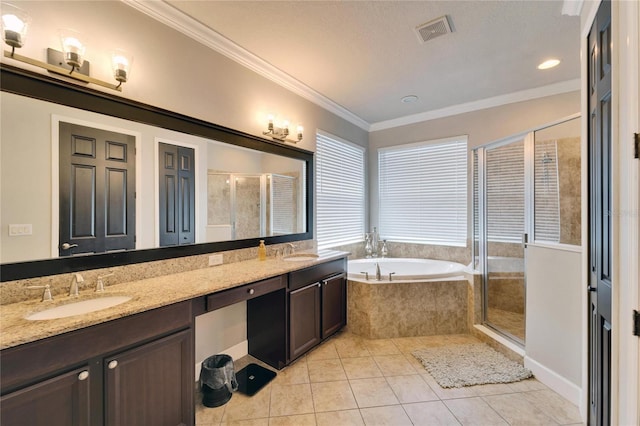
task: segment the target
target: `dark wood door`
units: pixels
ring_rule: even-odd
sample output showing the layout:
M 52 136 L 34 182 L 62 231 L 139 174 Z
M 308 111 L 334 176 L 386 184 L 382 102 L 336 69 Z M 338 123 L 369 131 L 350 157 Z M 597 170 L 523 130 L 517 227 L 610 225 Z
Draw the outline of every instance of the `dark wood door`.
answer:
M 344 273 L 322 281 L 322 339 L 324 339 L 337 331 L 346 324 L 346 282 Z
M 24 425 L 33 426 L 77 426 L 90 424 L 90 404 L 89 391 L 91 379 L 88 368 L 81 368 L 57 376 L 23 389 L 11 393 L 0 398 L 0 424 L 10 426 Z
M 314 283 L 289 293 L 289 307 L 290 311 L 289 324 L 289 336 L 290 360 L 295 359 L 316 345 L 321 341 L 321 328 L 320 324 L 321 312 L 320 300 L 321 294 L 321 283 Z
M 160 227 L 160 246 L 191 244 L 195 243 L 195 157 L 193 149 L 163 143 L 159 143 L 159 171 L 160 175 L 159 179 Z
M 590 370 L 589 374 L 590 408 L 589 425 L 610 425 L 611 387 L 611 350 L 612 328 L 611 318 L 612 270 L 612 249 L 611 190 L 612 184 L 611 161 L 612 143 L 611 60 L 612 50 L 611 5 L 609 1 L 602 1 L 588 37 L 589 55 L 588 80 L 589 136 L 589 192 L 590 220 L 589 224 L 590 260 L 589 304 L 590 308 L 589 357 Z
M 105 425 L 151 425 L 162 426 L 189 425 L 194 423 L 193 398 L 194 380 L 193 361 L 193 353 L 190 342 L 192 335 L 191 331 L 187 330 L 116 355 L 104 360 L 105 376 Z
M 59 256 L 68 256 L 76 254 L 93 253 L 131 249 L 135 249 L 135 138 L 129 135 L 61 122 L 59 126 L 59 209 L 60 217 L 59 240 Z

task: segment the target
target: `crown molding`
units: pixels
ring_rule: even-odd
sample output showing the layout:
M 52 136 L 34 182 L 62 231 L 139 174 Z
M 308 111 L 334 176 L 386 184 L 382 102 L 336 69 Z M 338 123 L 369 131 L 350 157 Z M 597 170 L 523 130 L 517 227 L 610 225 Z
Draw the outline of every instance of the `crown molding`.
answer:
M 348 121 L 364 130 L 369 132 L 370 124 L 355 114 L 282 71 L 208 27 L 173 7 L 163 1 L 122 0 L 125 4 L 170 27 L 184 34 L 198 42 L 220 53 L 245 67 L 270 80 L 288 90 L 306 99 Z
M 575 79 L 562 82 L 498 96 L 452 106 L 411 115 L 389 120 L 382 121 L 371 124 L 370 128 L 370 132 L 382 130 L 426 121 L 460 114 L 499 106 L 514 103 L 580 90 L 581 86 L 580 79 Z

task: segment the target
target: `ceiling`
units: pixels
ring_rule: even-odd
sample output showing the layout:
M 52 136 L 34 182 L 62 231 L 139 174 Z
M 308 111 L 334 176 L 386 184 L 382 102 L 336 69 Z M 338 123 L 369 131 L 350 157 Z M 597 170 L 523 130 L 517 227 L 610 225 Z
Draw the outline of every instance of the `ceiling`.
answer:
M 326 103 L 333 104 L 362 126 L 384 128 L 437 115 L 442 115 L 579 89 L 580 69 L 580 17 L 562 15 L 563 2 L 556 0 L 464 1 L 182 1 L 164 1 L 187 22 L 197 21 L 240 47 L 268 68 L 273 67 L 295 86 Z M 423 43 L 419 39 L 415 27 L 447 14 L 453 32 Z M 542 71 L 537 69 L 538 64 L 551 57 L 562 60 L 558 67 Z M 400 100 L 407 95 L 418 96 L 417 102 L 404 103 Z

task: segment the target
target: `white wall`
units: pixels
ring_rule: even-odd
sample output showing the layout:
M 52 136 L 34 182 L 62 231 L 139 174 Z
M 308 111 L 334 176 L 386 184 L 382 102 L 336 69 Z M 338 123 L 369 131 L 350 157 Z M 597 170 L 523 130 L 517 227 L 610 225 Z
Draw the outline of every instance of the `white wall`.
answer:
M 579 405 L 582 387 L 582 362 L 584 354 L 582 350 L 582 293 L 584 289 L 581 283 L 581 250 L 570 251 L 546 247 L 539 247 L 531 244 L 526 247 L 525 258 L 526 288 L 526 322 L 525 365 L 541 380 L 575 404 Z

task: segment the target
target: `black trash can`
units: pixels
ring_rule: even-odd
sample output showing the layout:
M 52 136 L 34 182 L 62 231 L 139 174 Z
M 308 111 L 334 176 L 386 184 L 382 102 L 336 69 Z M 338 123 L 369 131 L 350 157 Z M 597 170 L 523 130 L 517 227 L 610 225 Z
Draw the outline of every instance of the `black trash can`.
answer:
M 217 407 L 225 404 L 231 399 L 232 393 L 238 389 L 238 385 L 235 374 L 233 360 L 229 355 L 223 354 L 219 354 L 207 358 L 202 362 L 199 381 L 203 397 L 203 405 L 207 407 Z

